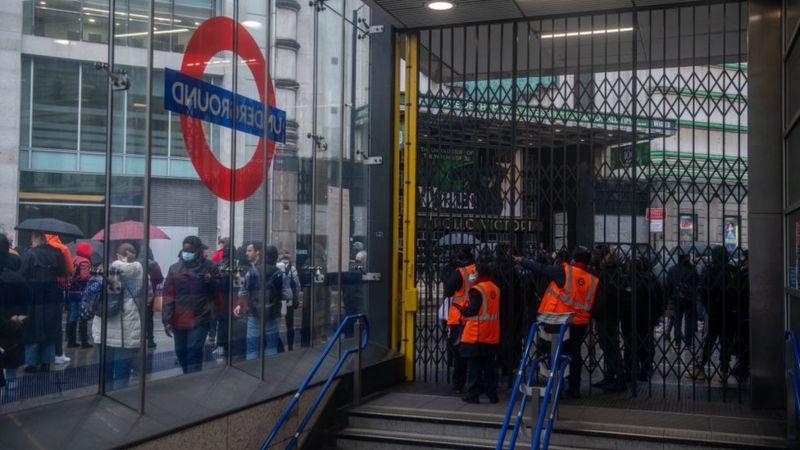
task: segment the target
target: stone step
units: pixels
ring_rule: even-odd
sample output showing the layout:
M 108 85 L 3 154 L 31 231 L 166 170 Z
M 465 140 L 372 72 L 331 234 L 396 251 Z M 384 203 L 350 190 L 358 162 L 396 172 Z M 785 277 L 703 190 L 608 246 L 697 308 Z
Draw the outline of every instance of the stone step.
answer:
M 602 450 L 620 449 L 709 448 L 788 448 L 785 439 L 752 430 L 773 428 L 776 424 L 760 419 L 750 419 L 738 417 L 710 417 L 661 412 L 656 416 L 641 411 L 638 423 L 612 422 L 614 411 L 605 411 L 606 417 L 601 416 L 603 408 L 596 408 L 596 421 L 561 419 L 557 421 L 551 441 L 552 445 L 567 448 L 588 448 Z M 496 413 L 481 413 L 458 411 L 447 411 L 417 407 L 407 408 L 395 405 L 389 406 L 372 405 L 368 404 L 348 411 L 348 425 L 341 437 L 349 442 L 364 442 L 369 440 L 370 433 L 375 432 L 380 440 L 413 447 L 446 448 L 451 437 L 479 443 L 478 447 L 465 448 L 483 448 L 487 442 L 495 443 L 501 426 L 503 415 Z M 522 446 L 529 447 L 530 438 L 520 433 L 519 441 Z M 681 427 L 688 421 L 697 421 L 697 427 Z M 432 441 L 427 440 L 429 436 L 437 437 Z M 705 430 L 701 423 L 709 423 Z M 359 430 L 359 437 L 351 430 Z M 708 431 L 708 427 L 714 427 L 714 431 Z M 527 416 L 524 423 L 530 423 Z

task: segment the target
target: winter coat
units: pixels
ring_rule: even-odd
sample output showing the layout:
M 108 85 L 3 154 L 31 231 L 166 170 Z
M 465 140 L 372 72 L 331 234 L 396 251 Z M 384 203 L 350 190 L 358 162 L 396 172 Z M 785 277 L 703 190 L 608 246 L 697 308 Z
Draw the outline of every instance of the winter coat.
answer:
M 139 312 L 139 304 L 144 302 L 144 296 L 142 292 L 143 270 L 141 263 L 137 261 L 132 262 L 114 261 L 110 267 L 117 270 L 122 284 L 123 302 L 123 307 L 119 314 L 108 318 L 106 342 L 109 347 L 138 348 L 140 344 L 141 332 L 141 322 Z M 95 343 L 101 342 L 101 334 L 102 320 L 99 316 L 95 316 L 92 325 L 92 336 Z
M 48 234 L 44 234 L 48 244 L 60 251 L 64 260 L 65 270 L 64 276 L 60 278 L 59 283 L 62 288 L 66 289 L 69 278 L 72 276 L 73 272 L 73 265 L 72 267 L 73 260 L 71 252 L 67 246 L 63 244 L 58 235 Z
M 56 340 L 60 338 L 60 324 L 64 299 L 64 291 L 57 281 L 66 277 L 65 261 L 62 254 L 58 249 L 46 244 L 41 244 L 26 251 L 22 258 L 20 273 L 28 285 L 31 297 L 27 307 L 27 314 L 29 322 L 26 332 L 25 342 L 29 344 Z
M 75 256 L 73 259 L 72 264 L 74 271 L 69 283 L 68 290 L 70 292 L 82 292 L 84 287 L 91 276 L 90 270 L 92 266 L 91 262 L 88 258 L 81 256 Z
M 24 362 L 24 340 L 25 330 L 29 320 L 21 324 L 10 320 L 13 316 L 26 314 L 27 305 L 31 302 L 31 294 L 23 277 L 18 273 L 7 268 L 0 268 L 0 345 L 5 351 L 0 357 L 0 369 L 7 368 L 15 368 L 21 366 Z
M 217 267 L 213 263 L 203 258 L 189 262 L 180 261 L 170 266 L 163 288 L 163 299 L 162 322 L 166 325 L 170 325 L 175 329 L 186 330 L 210 324 L 214 316 L 214 307 L 218 300 L 222 278 Z

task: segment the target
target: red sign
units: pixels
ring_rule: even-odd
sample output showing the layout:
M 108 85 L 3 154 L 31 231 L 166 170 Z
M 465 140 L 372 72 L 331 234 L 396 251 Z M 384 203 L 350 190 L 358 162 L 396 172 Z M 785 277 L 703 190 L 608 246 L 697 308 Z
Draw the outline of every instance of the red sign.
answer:
M 646 208 L 646 220 L 664 220 L 666 215 L 665 212 L 665 208 Z
M 205 137 L 202 120 L 186 115 L 180 115 L 181 127 L 187 151 L 194 167 L 205 186 L 220 198 L 230 201 L 241 201 L 251 196 L 263 182 L 265 173 L 264 162 L 267 157 L 267 167 L 271 164 L 276 143 L 270 139 L 266 156 L 264 149 L 264 137 L 260 138 L 252 158 L 239 168 L 229 168 L 222 164 L 213 153 Z M 200 25 L 189 41 L 181 64 L 181 73 L 202 80 L 205 71 L 214 56 L 223 51 L 231 51 L 244 61 L 254 78 L 259 94 L 260 102 L 264 102 L 264 94 L 266 62 L 257 43 L 244 27 L 228 17 L 218 16 L 207 20 Z M 267 79 L 269 92 L 269 106 L 274 107 L 275 94 L 271 79 Z

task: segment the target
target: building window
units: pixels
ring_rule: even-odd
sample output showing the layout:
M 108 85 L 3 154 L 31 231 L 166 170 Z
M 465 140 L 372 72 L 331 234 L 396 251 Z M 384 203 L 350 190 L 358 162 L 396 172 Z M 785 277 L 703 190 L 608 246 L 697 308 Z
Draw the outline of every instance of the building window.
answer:
M 33 63 L 33 79 L 32 136 L 31 147 L 40 148 L 77 149 L 78 138 L 79 63 L 64 60 L 46 59 L 36 59 Z

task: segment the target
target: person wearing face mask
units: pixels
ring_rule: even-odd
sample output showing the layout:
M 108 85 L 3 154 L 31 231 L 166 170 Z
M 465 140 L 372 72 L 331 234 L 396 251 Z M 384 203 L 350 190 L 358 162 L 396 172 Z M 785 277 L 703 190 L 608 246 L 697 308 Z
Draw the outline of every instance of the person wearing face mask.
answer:
M 202 369 L 204 343 L 213 317 L 214 304 L 219 291 L 216 287 L 220 278 L 216 266 L 203 257 L 202 242 L 198 236 L 188 236 L 183 241 L 183 247 L 179 255 L 180 259 L 169 268 L 163 289 L 163 304 L 162 319 L 166 335 L 174 339 L 175 352 L 184 373 L 198 372 Z

